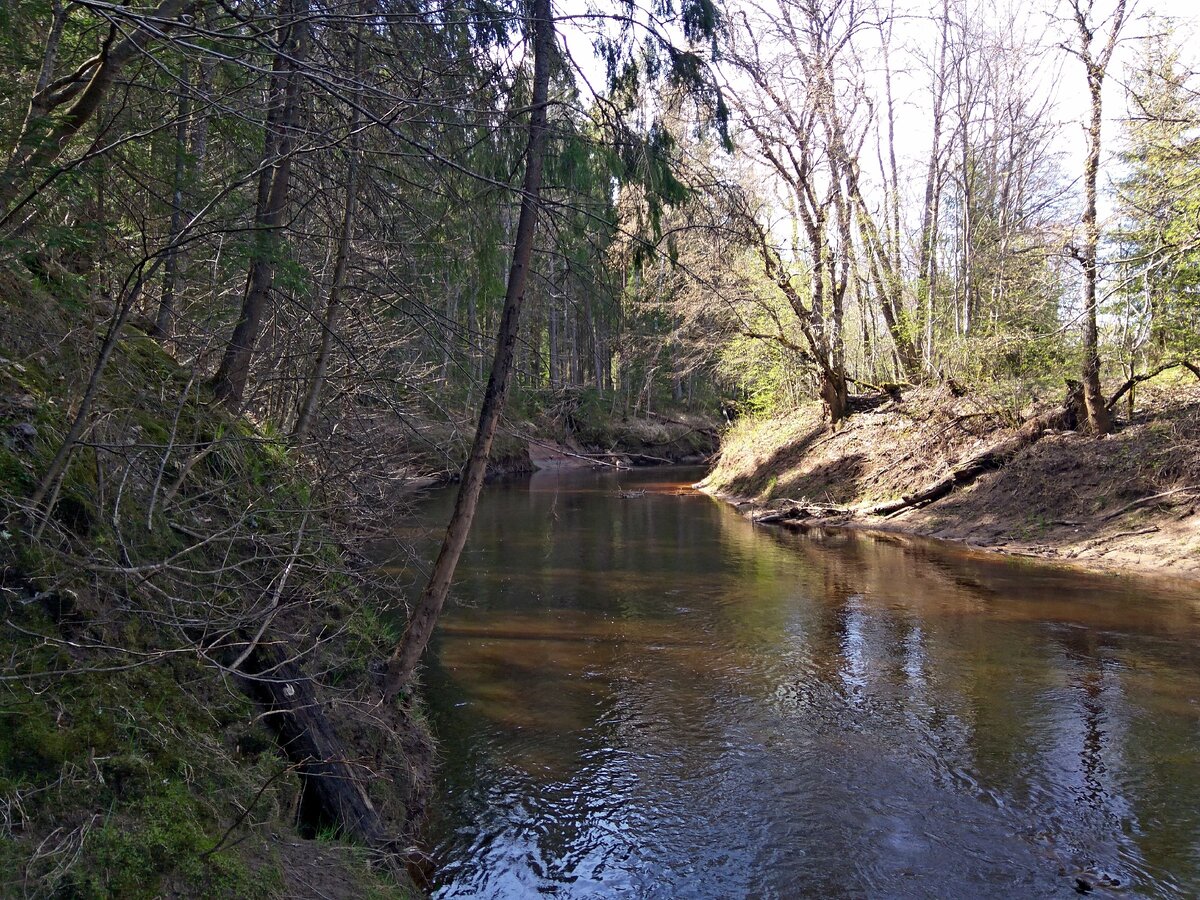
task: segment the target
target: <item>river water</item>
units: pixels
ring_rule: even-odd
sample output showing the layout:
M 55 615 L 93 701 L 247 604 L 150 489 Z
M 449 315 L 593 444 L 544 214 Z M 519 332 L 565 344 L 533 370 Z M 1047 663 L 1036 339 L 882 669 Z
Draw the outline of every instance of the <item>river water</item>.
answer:
M 425 678 L 431 720 L 441 744 L 440 783 L 429 843 L 436 897 L 944 897 L 1200 895 L 1200 592 L 1171 584 L 1092 575 L 972 553 L 932 542 L 848 532 L 796 534 L 754 527 L 727 507 L 686 487 L 699 471 L 662 469 L 546 476 L 487 487 Z M 442 491 L 420 509 L 421 525 L 405 536 L 423 548 L 443 526 L 453 497 Z

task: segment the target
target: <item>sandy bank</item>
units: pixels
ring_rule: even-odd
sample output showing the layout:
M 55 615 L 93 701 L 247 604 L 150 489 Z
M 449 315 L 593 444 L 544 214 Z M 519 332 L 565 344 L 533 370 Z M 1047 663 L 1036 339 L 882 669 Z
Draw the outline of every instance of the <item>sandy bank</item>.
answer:
M 915 534 L 957 542 L 977 549 L 1045 559 L 1100 570 L 1135 572 L 1200 580 L 1200 388 L 1185 383 L 1159 386 L 1144 393 L 1132 416 L 1113 434 L 1100 439 L 1070 431 L 1049 432 L 1001 466 L 931 504 L 885 516 L 863 514 L 862 508 L 916 492 L 969 456 L 1016 432 L 1023 415 L 995 410 L 976 397 L 956 397 L 943 387 L 913 392 L 903 400 L 854 417 L 838 431 L 829 430 L 812 407 L 778 418 L 740 423 L 726 435 L 719 464 L 700 487 L 752 517 L 790 528 L 838 526 Z

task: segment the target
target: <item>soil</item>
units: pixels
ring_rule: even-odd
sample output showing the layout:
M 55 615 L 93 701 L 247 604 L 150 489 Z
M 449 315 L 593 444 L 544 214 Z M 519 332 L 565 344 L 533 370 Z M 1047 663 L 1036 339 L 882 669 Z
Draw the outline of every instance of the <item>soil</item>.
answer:
M 1177 380 L 1142 389 L 1134 410 L 1110 436 L 1098 438 L 1074 432 L 1050 432 L 1002 466 L 923 508 L 910 508 L 890 516 L 865 515 L 860 508 L 910 494 L 941 477 L 952 465 L 1014 433 L 1022 421 L 1051 404 L 1009 413 L 975 396 L 957 396 L 945 387 L 923 389 L 852 418 L 835 432 L 821 421 L 819 408 L 805 408 L 779 418 L 740 423 L 726 435 L 720 461 L 700 488 L 735 505 L 747 515 L 789 527 L 838 526 L 911 533 L 958 542 L 979 549 L 1054 560 L 1095 569 L 1127 571 L 1200 579 L 1200 385 Z

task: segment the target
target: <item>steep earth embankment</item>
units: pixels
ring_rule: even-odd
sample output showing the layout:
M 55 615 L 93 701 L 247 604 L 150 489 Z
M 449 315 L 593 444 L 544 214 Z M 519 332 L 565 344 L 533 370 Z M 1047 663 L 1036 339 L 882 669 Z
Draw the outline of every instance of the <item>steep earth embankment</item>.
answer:
M 544 468 L 562 469 L 595 466 L 648 466 L 670 464 L 701 464 L 710 460 L 719 448 L 719 431 L 713 418 L 702 413 L 674 410 L 664 414 L 643 413 L 627 417 L 613 412 L 608 405 L 566 403 L 568 411 L 545 411 L 525 419 L 506 421 L 493 444 L 488 470 L 489 478 L 525 474 Z M 454 480 L 466 457 L 474 422 L 466 419 L 457 424 L 431 420 L 422 424 L 420 442 L 410 442 L 416 452 L 412 476 L 407 479 L 410 487 L 426 487 L 435 483 Z
M 307 461 L 269 428 L 226 413 L 212 402 L 197 377 L 144 334 L 128 326 L 105 369 L 69 463 L 42 505 L 33 501 L 77 411 L 108 323 L 102 304 L 79 279 L 45 280 L 15 268 L 0 272 L 0 777 L 0 896 L 139 897 L 402 897 L 417 893 L 395 856 L 347 839 L 321 798 L 321 770 L 333 764 L 363 789 L 392 848 L 404 848 L 422 814 L 432 752 L 416 703 L 381 706 L 371 661 L 385 657 L 397 635 L 377 611 L 370 571 L 361 574 L 331 515 L 337 508 Z M 307 759 L 287 725 L 319 721 L 336 737 L 337 759 Z M 312 697 L 308 709 L 287 710 L 280 698 Z
M 1191 378 L 1168 378 L 1141 388 L 1133 416 L 1110 435 L 1099 439 L 1071 430 L 1052 428 L 998 464 L 932 502 L 885 515 L 870 514 L 867 509 L 914 494 L 941 479 L 981 451 L 1014 438 L 1025 423 L 1051 405 L 1008 415 L 978 397 L 956 395 L 944 387 L 922 389 L 853 417 L 836 432 L 823 424 L 818 407 L 808 407 L 778 418 L 741 421 L 726 434 L 717 466 L 701 486 L 705 491 L 734 503 L 749 516 L 790 527 L 840 526 L 909 532 L 963 543 L 978 548 L 1119 570 L 1132 570 L 1192 578 L 1200 578 L 1200 389 Z

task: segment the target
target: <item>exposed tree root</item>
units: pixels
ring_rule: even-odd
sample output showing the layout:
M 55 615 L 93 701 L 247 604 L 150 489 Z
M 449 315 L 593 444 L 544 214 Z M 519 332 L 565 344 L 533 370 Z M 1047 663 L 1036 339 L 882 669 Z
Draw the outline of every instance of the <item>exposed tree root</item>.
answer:
M 1107 521 L 1115 518 L 1128 511 L 1156 500 L 1162 499 L 1179 493 L 1190 494 L 1200 493 L 1200 488 L 1192 486 L 1185 486 L 1138 499 L 1124 506 L 1101 517 L 1101 521 Z

